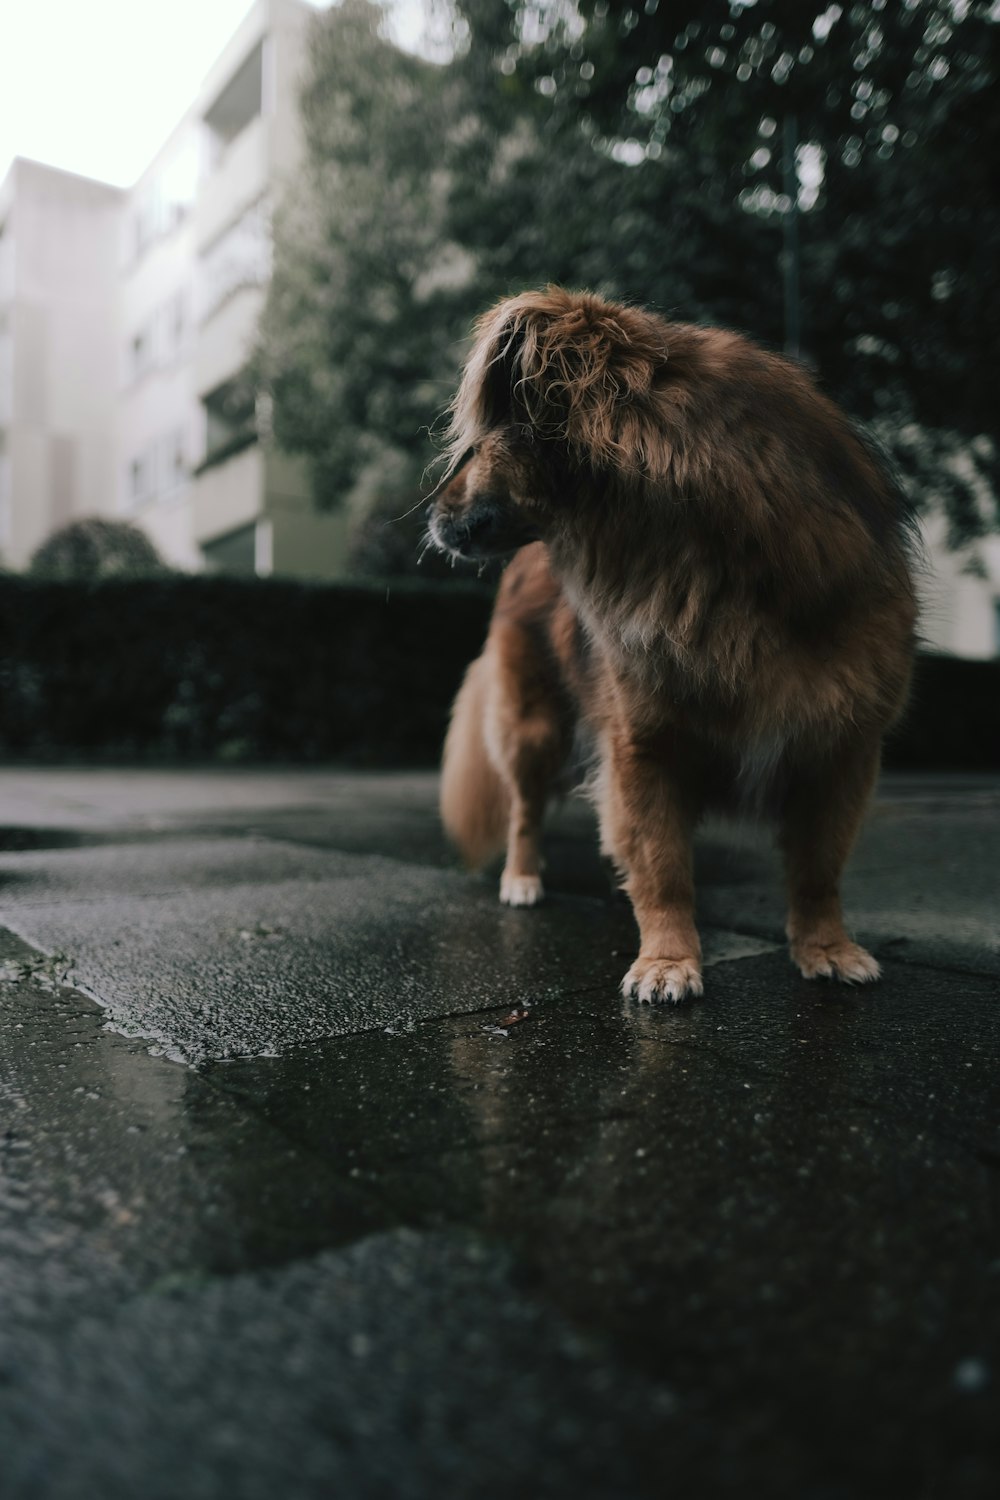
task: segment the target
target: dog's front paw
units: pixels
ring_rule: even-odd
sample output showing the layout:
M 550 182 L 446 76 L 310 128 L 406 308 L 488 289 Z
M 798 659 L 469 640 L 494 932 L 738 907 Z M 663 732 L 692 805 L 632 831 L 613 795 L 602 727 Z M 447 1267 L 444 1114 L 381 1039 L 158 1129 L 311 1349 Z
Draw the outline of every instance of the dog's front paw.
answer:
M 703 994 L 703 984 L 699 962 L 695 957 L 665 958 L 648 958 L 640 955 L 622 981 L 621 992 L 627 998 L 633 998 L 643 1003 L 679 1003 L 688 999 L 699 997 Z
M 791 958 L 806 979 L 821 977 L 836 979 L 849 984 L 862 984 L 878 980 L 881 975 L 880 965 L 866 949 L 845 938 L 825 943 L 802 940 L 791 943 Z
M 517 907 L 529 907 L 537 904 L 544 898 L 544 889 L 539 875 L 511 875 L 506 872 L 501 876 L 500 893 L 501 903 Z

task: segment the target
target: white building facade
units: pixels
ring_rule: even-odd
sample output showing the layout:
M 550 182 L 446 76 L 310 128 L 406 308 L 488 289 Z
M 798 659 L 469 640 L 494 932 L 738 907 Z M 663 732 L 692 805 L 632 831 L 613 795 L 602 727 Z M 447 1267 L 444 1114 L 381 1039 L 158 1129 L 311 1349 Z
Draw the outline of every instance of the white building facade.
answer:
M 114 419 L 118 394 L 117 249 L 124 195 L 118 188 L 18 159 L 0 187 L 0 556 L 7 565 L 21 566 L 50 532 L 78 515 L 115 513 L 117 458 Z
M 22 567 L 48 533 L 75 517 L 98 515 L 128 518 L 148 533 L 167 562 L 184 570 L 332 578 L 343 572 L 348 518 L 315 511 L 303 466 L 258 437 L 256 413 L 239 377 L 250 353 L 270 271 L 270 214 L 301 154 L 296 95 L 311 10 L 297 0 L 258 0 L 207 77 L 197 99 L 134 187 L 125 191 L 19 159 L 0 188 L 0 554 L 7 566 Z
M 922 527 L 926 550 L 926 564 L 920 582 L 921 609 L 920 632 L 925 647 L 933 651 L 970 658 L 985 659 L 1000 656 L 1000 536 L 989 536 L 952 552 L 947 545 L 947 523 L 942 515 L 934 515 L 925 521 Z

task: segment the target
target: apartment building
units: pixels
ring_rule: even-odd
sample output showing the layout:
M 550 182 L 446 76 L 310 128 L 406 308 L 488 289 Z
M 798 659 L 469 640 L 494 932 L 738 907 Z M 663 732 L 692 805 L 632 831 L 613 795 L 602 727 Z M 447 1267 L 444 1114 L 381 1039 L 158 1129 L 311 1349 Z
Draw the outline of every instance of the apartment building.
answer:
M 45 535 L 74 517 L 99 514 L 131 519 L 149 534 L 166 560 L 181 569 L 336 578 L 343 569 L 347 517 L 315 512 L 303 466 L 262 438 L 260 415 L 239 376 L 252 344 L 270 270 L 270 218 L 284 182 L 298 162 L 297 83 L 311 10 L 299 0 L 258 0 L 208 75 L 197 97 L 134 187 L 126 191 L 30 162 L 18 160 L 0 188 L 0 554 L 7 566 L 22 567 Z
M 121 315 L 122 393 L 119 412 L 119 512 L 136 520 L 176 566 L 249 574 L 335 577 L 343 570 L 347 517 L 315 512 L 303 466 L 265 440 L 253 397 L 238 379 L 253 341 L 270 269 L 270 217 L 284 182 L 300 160 L 296 88 L 311 11 L 297 0 L 258 0 L 207 77 L 197 99 L 128 196 L 122 224 Z
M 114 422 L 118 394 L 117 253 L 124 194 L 115 187 L 19 159 L 0 185 L 0 561 L 20 567 L 52 530 L 78 515 L 115 513 L 118 463 Z

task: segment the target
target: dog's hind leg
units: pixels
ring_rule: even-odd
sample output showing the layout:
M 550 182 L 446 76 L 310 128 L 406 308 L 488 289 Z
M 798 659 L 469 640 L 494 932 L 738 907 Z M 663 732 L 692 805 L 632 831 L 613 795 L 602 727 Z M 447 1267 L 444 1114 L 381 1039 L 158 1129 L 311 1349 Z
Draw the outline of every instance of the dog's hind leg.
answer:
M 487 721 L 486 739 L 491 760 L 502 778 L 509 801 L 506 856 L 500 887 L 500 900 L 511 906 L 532 906 L 543 898 L 541 843 L 542 822 L 549 797 L 570 752 L 574 719 L 557 675 L 527 630 L 510 625 L 494 637 L 497 677 Z
M 505 865 L 501 876 L 500 900 L 511 906 L 530 906 L 538 903 L 544 895 L 541 873 L 541 833 L 545 810 L 551 788 L 564 760 L 561 742 L 549 723 L 534 721 L 520 724 L 504 770 L 510 798 L 510 812 Z
M 826 764 L 792 772 L 780 822 L 779 841 L 784 855 L 789 901 L 787 931 L 792 959 L 806 978 L 827 977 L 850 983 L 866 983 L 880 978 L 880 967 L 870 953 L 851 940 L 844 927 L 840 896 L 841 874 L 859 829 L 878 771 L 880 745 L 877 739 L 857 740 L 841 749 Z

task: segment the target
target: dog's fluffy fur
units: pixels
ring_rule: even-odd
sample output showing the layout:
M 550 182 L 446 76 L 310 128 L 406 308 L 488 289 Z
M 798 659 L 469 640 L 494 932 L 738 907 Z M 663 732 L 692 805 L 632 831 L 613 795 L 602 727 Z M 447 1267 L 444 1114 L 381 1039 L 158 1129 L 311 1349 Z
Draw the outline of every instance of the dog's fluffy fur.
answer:
M 470 559 L 518 552 L 504 573 L 486 646 L 458 694 L 444 755 L 441 805 L 446 828 L 471 865 L 480 865 L 507 843 L 500 899 L 527 906 L 540 899 L 539 833 L 546 799 L 569 754 L 578 720 L 591 727 L 597 747 L 596 797 L 604 850 L 619 868 L 640 928 L 640 953 L 623 980 L 623 991 L 644 1000 L 679 1000 L 702 992 L 690 845 L 700 814 L 712 807 L 752 809 L 775 817 L 787 874 L 789 942 L 800 972 L 859 983 L 879 977 L 878 964 L 844 931 L 838 884 L 876 776 L 882 738 L 903 708 L 910 676 L 915 617 L 905 503 L 871 449 L 802 368 L 729 331 L 666 322 L 646 311 L 552 288 L 503 301 L 481 319 L 451 415 L 452 479 L 431 506 L 431 536 L 441 549 Z

